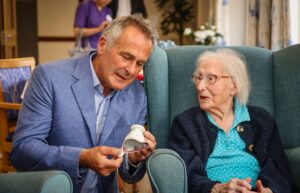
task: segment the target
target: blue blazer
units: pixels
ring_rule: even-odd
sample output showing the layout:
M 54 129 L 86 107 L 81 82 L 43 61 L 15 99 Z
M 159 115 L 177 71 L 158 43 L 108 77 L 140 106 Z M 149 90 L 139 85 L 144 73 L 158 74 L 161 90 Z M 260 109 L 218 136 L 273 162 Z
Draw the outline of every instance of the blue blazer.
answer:
M 105 124 L 99 141 L 96 141 L 96 121 L 94 88 L 90 66 L 90 56 L 88 54 L 82 57 L 63 60 L 48 64 L 39 65 L 34 71 L 31 77 L 25 96 L 13 140 L 13 149 L 11 155 L 11 160 L 16 169 L 21 171 L 42 170 L 64 170 L 71 176 L 74 187 L 74 192 L 80 192 L 81 187 L 85 179 L 86 170 L 79 170 L 79 156 L 82 148 L 89 148 L 100 145 L 111 146 L 120 148 L 122 143 L 132 124 L 144 124 L 146 113 L 146 97 L 142 86 L 137 80 L 124 89 L 116 92 L 111 100 Z M 103 184 L 99 192 L 116 192 L 116 181 L 114 173 L 107 177 L 99 177 L 99 184 Z M 132 175 L 130 175 L 123 164 L 119 170 L 120 175 L 129 182 L 134 182 L 142 178 L 145 172 L 145 167 L 140 168 Z

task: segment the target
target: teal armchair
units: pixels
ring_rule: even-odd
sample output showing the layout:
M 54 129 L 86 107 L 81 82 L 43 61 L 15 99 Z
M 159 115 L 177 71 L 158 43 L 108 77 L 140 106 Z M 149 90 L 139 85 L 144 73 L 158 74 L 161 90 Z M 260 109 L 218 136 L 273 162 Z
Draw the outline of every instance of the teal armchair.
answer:
M 0 193 L 73 193 L 73 187 L 71 179 L 68 174 L 62 171 L 37 171 L 35 172 L 28 172 L 6 173 L 0 173 Z
M 296 193 L 300 190 L 300 102 L 300 45 L 296 45 L 274 52 L 261 48 L 240 46 L 234 47 L 229 47 L 239 52 L 244 55 L 248 66 L 252 87 L 249 100 L 249 104 L 259 106 L 264 108 L 273 115 L 278 125 L 280 134 L 291 169 L 293 184 Z M 160 148 L 166 148 L 169 130 L 174 117 L 188 108 L 194 106 L 198 105 L 195 89 L 191 80 L 192 75 L 194 70 L 197 56 L 207 50 L 214 50 L 220 48 L 216 46 L 180 46 L 164 50 L 158 47 L 153 52 L 144 70 L 145 80 L 144 84 L 148 98 L 148 118 L 149 129 L 155 136 L 157 140 L 157 149 L 154 156 L 165 150 Z M 172 189 L 173 184 L 180 184 L 186 187 L 186 181 L 182 181 L 174 177 L 176 170 L 181 171 L 183 166 L 179 164 L 181 160 L 177 156 L 161 156 L 156 163 L 153 162 L 147 166 L 148 172 L 153 190 L 159 185 L 166 189 Z M 161 163 L 167 162 L 170 169 L 174 171 L 167 172 Z M 168 150 L 171 155 L 175 152 Z M 187 175 L 184 173 L 180 172 L 179 175 Z M 154 171 L 156 176 L 151 176 Z M 173 183 L 166 183 L 171 180 Z M 148 160 L 152 160 L 151 156 Z M 171 165 L 174 161 L 175 165 Z M 164 192 L 157 190 L 156 192 Z

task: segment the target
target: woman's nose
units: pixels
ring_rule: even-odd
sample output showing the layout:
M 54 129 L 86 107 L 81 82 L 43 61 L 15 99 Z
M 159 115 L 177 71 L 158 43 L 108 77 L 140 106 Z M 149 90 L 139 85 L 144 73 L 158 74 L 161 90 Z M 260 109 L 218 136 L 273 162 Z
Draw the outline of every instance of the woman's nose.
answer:
M 206 85 L 205 81 L 203 80 L 205 79 L 200 79 L 202 80 L 198 80 L 196 84 L 197 91 L 201 91 L 205 89 Z

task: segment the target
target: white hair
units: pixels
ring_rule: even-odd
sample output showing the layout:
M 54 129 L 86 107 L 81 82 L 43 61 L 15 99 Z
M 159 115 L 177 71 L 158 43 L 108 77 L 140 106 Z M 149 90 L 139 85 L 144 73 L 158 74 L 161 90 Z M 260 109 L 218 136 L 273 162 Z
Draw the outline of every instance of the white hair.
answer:
M 154 48 L 157 43 L 158 35 L 158 34 L 154 25 L 150 20 L 146 19 L 145 20 L 141 14 L 134 14 L 132 15 L 119 17 L 115 19 L 103 30 L 102 35 L 106 40 L 109 48 L 110 48 L 121 35 L 124 29 L 128 26 L 135 26 L 142 31 L 145 35 L 147 37 L 152 40 L 152 49 Z
M 215 51 L 206 51 L 198 57 L 197 62 L 197 66 L 195 72 L 198 72 L 199 68 L 203 62 L 204 61 L 212 59 L 216 59 L 222 63 L 225 71 L 231 76 L 233 81 L 237 88 L 237 92 L 236 97 L 239 103 L 246 105 L 247 104 L 250 91 L 250 82 L 246 66 L 246 63 L 244 57 L 240 54 L 235 51 L 226 48 L 226 49 L 222 48 Z

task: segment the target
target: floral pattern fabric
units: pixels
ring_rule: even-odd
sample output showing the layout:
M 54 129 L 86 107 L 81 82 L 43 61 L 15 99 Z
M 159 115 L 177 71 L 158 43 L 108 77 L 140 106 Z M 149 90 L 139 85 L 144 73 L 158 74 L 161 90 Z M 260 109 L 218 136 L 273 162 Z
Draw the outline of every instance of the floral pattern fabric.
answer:
M 6 102 L 17 103 L 21 103 L 21 99 L 20 97 L 23 91 L 26 81 L 27 80 L 29 79 L 31 74 L 30 69 L 29 67 L 20 67 L 18 68 L 6 68 L 0 69 L 0 79 L 2 86 L 2 92 L 4 99 Z M 14 111 L 10 110 L 12 111 L 8 111 L 8 117 L 9 121 L 12 121 L 17 119 L 17 117 L 18 111 Z
M 298 23 L 296 22 L 298 17 L 295 17 L 297 10 L 297 0 L 248 0 L 247 3 L 248 11 L 247 16 L 247 20 L 246 45 L 251 46 L 255 46 L 273 50 L 277 50 L 297 43 L 297 35 L 298 31 L 294 24 Z

